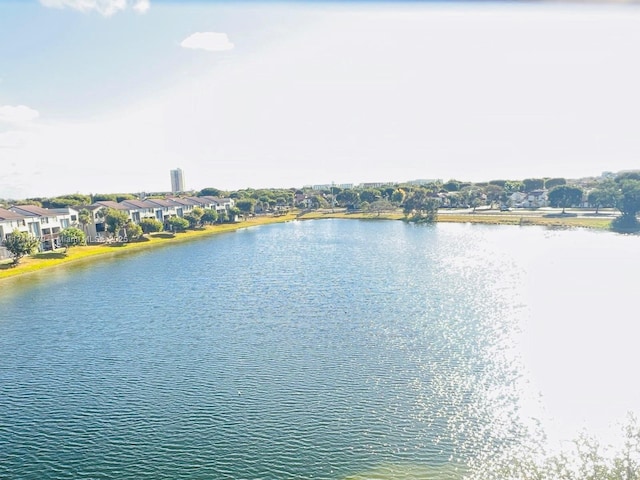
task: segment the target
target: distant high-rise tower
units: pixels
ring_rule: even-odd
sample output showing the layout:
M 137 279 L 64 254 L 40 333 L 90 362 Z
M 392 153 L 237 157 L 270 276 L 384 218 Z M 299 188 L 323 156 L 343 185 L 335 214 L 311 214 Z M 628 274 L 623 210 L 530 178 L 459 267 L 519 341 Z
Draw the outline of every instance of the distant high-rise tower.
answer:
M 171 189 L 172 193 L 176 193 L 185 191 L 184 182 L 184 178 L 182 170 L 178 168 L 170 171 L 171 181 Z

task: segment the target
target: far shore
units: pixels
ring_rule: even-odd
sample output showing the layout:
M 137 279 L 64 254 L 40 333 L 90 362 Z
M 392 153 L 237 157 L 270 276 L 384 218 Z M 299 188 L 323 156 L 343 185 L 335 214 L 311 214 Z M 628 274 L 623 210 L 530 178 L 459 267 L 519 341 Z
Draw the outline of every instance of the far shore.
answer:
M 437 223 L 473 223 L 499 225 L 533 225 L 563 228 L 587 228 L 605 230 L 610 229 L 612 220 L 617 217 L 617 213 L 611 209 L 603 210 L 596 215 L 594 210 L 568 209 L 564 215 L 561 209 L 552 208 L 542 209 L 515 209 L 504 212 L 498 210 L 485 208 L 479 208 L 474 211 L 470 209 L 439 209 Z M 376 219 L 401 220 L 405 217 L 400 209 L 380 213 L 362 212 L 349 212 L 344 209 L 322 209 L 302 213 L 298 215 L 299 219 L 340 218 L 357 219 Z
M 11 259 L 0 262 L 0 281 L 10 278 L 76 262 L 86 261 L 90 259 L 130 253 L 160 246 L 166 246 L 220 233 L 230 232 L 249 227 L 298 220 L 333 218 L 372 220 L 401 220 L 405 218 L 400 210 L 376 213 L 364 212 L 349 213 L 344 209 L 323 209 L 311 211 L 299 211 L 280 216 L 254 216 L 240 222 L 203 227 L 199 229 L 173 234 L 168 232 L 146 235 L 143 241 L 82 246 L 69 248 L 66 252 L 62 249 L 39 253 L 22 259 L 18 266 L 10 266 Z M 474 212 L 470 210 L 441 210 L 438 215 L 438 222 L 473 223 L 500 225 L 536 225 L 554 228 L 587 228 L 607 230 L 616 214 L 610 210 L 597 214 L 592 211 L 578 211 L 572 210 L 563 215 L 557 209 L 521 210 L 502 212 L 496 210 L 478 209 Z

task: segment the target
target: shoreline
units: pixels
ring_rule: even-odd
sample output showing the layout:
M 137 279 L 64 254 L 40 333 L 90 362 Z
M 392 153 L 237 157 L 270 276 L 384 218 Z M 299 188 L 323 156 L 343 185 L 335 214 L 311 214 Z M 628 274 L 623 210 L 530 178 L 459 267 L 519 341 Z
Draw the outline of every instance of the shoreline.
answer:
M 258 216 L 236 223 L 215 225 L 175 234 L 159 233 L 145 236 L 147 240 L 121 244 L 95 245 L 72 247 L 67 252 L 55 251 L 43 252 L 23 258 L 18 266 L 10 267 L 6 261 L 0 265 L 0 282 L 55 268 L 60 265 L 68 265 L 117 255 L 121 255 L 168 246 L 213 235 L 231 232 L 250 227 L 299 220 L 308 220 L 328 218 L 368 220 L 403 220 L 404 216 L 400 211 L 376 213 L 348 213 L 342 209 L 326 209 L 307 212 L 294 211 L 286 215 L 278 216 Z M 437 222 L 450 223 L 464 223 L 526 226 L 530 225 L 545 226 L 551 228 L 587 228 L 603 230 L 609 230 L 612 217 L 606 214 L 587 216 L 578 216 L 574 214 L 546 216 L 529 212 L 495 212 L 478 211 L 474 212 L 439 212 Z
M 574 213 L 562 214 L 526 210 L 522 212 L 512 211 L 504 213 L 493 210 L 477 210 L 476 212 L 466 211 L 439 211 L 436 223 L 466 223 L 495 225 L 538 226 L 544 226 L 552 228 L 585 228 L 603 230 L 610 230 L 611 223 L 614 218 L 611 214 L 585 215 L 580 216 Z M 404 216 L 400 211 L 386 212 L 380 214 L 359 212 L 348 213 L 343 209 L 337 210 L 324 209 L 299 214 L 297 218 L 303 220 L 329 218 L 337 218 L 371 220 L 404 220 Z
M 159 232 L 155 234 L 145 235 L 146 240 L 127 243 L 118 243 L 70 247 L 65 254 L 61 249 L 54 251 L 41 252 L 31 256 L 24 257 L 18 266 L 12 268 L 6 259 L 0 266 L 0 284 L 5 280 L 27 276 L 33 273 L 50 270 L 61 265 L 69 265 L 97 259 L 127 254 L 165 247 L 224 233 L 234 232 L 240 229 L 263 225 L 292 221 L 296 219 L 295 213 L 276 217 L 255 217 L 239 222 L 209 226 L 196 230 L 188 230 L 174 235 L 167 232 Z

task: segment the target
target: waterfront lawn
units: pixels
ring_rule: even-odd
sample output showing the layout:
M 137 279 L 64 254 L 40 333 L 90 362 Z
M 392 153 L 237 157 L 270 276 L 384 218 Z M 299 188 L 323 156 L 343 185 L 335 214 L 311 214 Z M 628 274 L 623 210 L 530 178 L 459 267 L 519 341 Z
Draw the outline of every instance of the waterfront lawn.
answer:
M 561 228 L 577 228 L 610 229 L 612 218 L 608 216 L 599 217 L 595 216 L 561 215 L 546 215 L 536 211 L 514 212 L 501 212 L 495 211 L 487 212 L 481 211 L 452 213 L 440 211 L 437 222 L 450 223 L 471 223 L 501 225 L 536 225 Z M 299 213 L 297 218 L 304 219 L 337 218 L 376 220 L 399 220 L 405 218 L 400 209 L 390 212 L 375 213 L 361 212 L 350 213 L 342 209 L 326 209 Z
M 295 219 L 295 215 L 289 214 L 276 217 L 271 216 L 255 217 L 239 222 L 209 226 L 196 230 L 190 230 L 174 234 L 165 232 L 150 234 L 141 241 L 122 243 L 116 242 L 112 243 L 72 247 L 67 250 L 61 249 L 51 252 L 40 252 L 28 257 L 24 257 L 17 266 L 13 266 L 11 258 L 0 262 L 0 280 L 6 278 L 42 270 L 71 262 L 80 261 L 104 255 L 110 255 L 123 254 L 164 245 L 172 245 L 214 234 L 229 232 L 248 227 L 290 221 Z
M 141 241 L 125 243 L 115 243 L 73 247 L 67 250 L 61 249 L 54 252 L 44 252 L 23 258 L 18 266 L 12 266 L 10 258 L 0 262 L 0 279 L 11 277 L 44 269 L 67 263 L 95 257 L 133 252 L 162 245 L 170 245 L 214 234 L 234 231 L 246 227 L 304 219 L 337 218 L 371 220 L 400 220 L 405 217 L 400 210 L 379 213 L 356 212 L 351 213 L 341 209 L 328 209 L 295 213 L 279 216 L 256 216 L 240 222 L 209 226 L 199 229 L 176 233 L 161 232 L 148 235 Z M 475 223 L 501 225 L 538 225 L 553 228 L 571 228 L 576 227 L 602 229 L 610 229 L 611 217 L 570 215 L 560 216 L 539 214 L 535 212 L 473 213 L 469 212 L 447 213 L 438 214 L 438 222 Z

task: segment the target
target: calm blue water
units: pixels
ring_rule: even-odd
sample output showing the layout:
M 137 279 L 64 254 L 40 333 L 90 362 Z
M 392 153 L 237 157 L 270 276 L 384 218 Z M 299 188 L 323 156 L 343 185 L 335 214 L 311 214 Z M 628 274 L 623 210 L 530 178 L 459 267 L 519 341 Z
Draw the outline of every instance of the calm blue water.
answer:
M 622 292 L 587 280 L 586 259 L 606 279 L 611 257 L 630 253 L 633 259 L 615 268 L 617 276 L 638 268 L 636 238 L 589 232 L 461 225 L 413 226 L 402 223 L 325 220 L 255 227 L 178 246 L 93 263 L 4 284 L 0 296 L 0 478 L 15 479 L 227 479 L 458 478 L 469 458 L 482 458 L 523 437 L 527 416 L 538 415 L 562 416 L 566 380 L 549 380 L 564 355 L 572 355 L 573 377 L 580 371 L 580 354 L 557 342 L 558 325 L 572 325 L 577 320 L 603 343 L 603 331 L 590 316 L 611 304 L 608 295 Z M 621 409 L 640 404 L 638 391 L 628 388 L 620 394 Z M 628 322 L 621 322 L 615 334 L 627 337 Z M 632 358 L 614 359 L 620 372 Z M 619 351 L 620 340 L 611 339 L 611 351 Z M 541 391 L 544 402 L 531 401 Z M 590 300 L 588 308 L 574 304 Z

